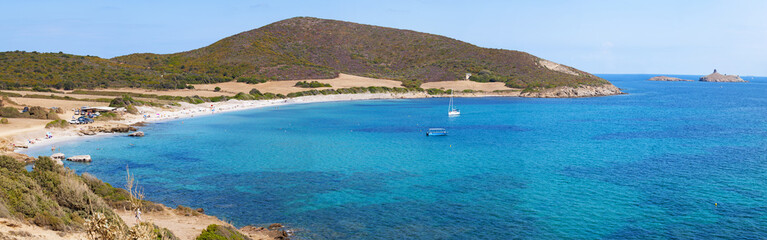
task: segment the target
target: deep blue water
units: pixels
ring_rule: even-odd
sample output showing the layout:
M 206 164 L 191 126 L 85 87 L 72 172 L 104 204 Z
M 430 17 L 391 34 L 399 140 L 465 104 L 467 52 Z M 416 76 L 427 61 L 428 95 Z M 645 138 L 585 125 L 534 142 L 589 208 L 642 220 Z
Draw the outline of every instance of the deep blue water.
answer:
M 92 154 L 93 164 L 66 163 L 67 167 L 94 175 L 117 186 L 123 186 L 127 164 L 146 191 L 147 198 L 171 206 L 181 205 L 205 208 L 206 212 L 239 225 L 278 223 L 299 229 L 298 236 L 311 239 L 694 239 L 767 239 L 767 78 L 744 77 L 751 83 L 646 82 L 651 75 L 600 75 L 630 94 L 618 96 L 576 99 L 460 98 L 455 100 L 463 115 L 448 119 L 446 112 L 448 99 L 382 100 L 306 104 L 237 112 L 152 124 L 143 128 L 146 138 L 100 137 L 60 145 L 66 155 Z M 446 127 L 450 135 L 445 137 L 426 137 L 423 131 L 430 127 Z M 35 155 L 51 153 L 44 147 L 30 151 Z M 678 76 L 694 80 L 700 76 Z

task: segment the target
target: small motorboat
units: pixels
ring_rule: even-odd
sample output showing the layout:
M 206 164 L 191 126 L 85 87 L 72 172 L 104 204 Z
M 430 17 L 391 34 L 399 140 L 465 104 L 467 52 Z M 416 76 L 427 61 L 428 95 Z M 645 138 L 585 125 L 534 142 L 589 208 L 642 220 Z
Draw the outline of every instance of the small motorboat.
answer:
M 429 128 L 426 133 L 427 136 L 446 136 L 447 134 L 447 130 L 443 128 Z

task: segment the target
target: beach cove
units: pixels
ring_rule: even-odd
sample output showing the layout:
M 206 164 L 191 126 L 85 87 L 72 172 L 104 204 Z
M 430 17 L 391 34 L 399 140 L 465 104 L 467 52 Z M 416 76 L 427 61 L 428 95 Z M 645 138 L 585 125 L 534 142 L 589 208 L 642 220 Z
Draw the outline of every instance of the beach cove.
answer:
M 67 155 L 89 153 L 95 158 L 92 164 L 65 163 L 73 170 L 90 173 L 109 183 L 122 182 L 121 169 L 128 164 L 145 186 L 148 199 L 171 206 L 179 204 L 205 208 L 207 213 L 241 226 L 277 222 L 298 230 L 296 236 L 315 239 L 394 238 L 448 239 L 483 238 L 590 238 L 738 236 L 764 237 L 765 223 L 748 220 L 764 218 L 764 176 L 765 134 L 764 106 L 767 78 L 749 79 L 749 84 L 678 82 L 646 82 L 646 75 L 602 75 L 630 95 L 578 99 L 460 98 L 456 102 L 463 115 L 454 119 L 446 117 L 447 98 L 371 100 L 285 105 L 182 119 L 169 118 L 140 128 L 148 134 L 143 139 L 115 136 L 57 143 Z M 446 127 L 450 136 L 440 138 L 425 137 L 422 131 L 429 127 Z M 44 156 L 50 147 L 41 144 L 25 153 Z

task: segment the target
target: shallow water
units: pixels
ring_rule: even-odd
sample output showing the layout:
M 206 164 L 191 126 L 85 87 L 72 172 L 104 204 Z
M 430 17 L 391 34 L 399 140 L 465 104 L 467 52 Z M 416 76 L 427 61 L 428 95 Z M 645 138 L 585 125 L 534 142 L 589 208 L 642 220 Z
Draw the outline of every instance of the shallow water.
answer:
M 645 82 L 651 75 L 601 75 L 630 94 L 618 96 L 577 99 L 456 98 L 461 117 L 447 118 L 447 99 L 378 100 L 306 104 L 244 111 L 152 124 L 141 129 L 148 133 L 145 138 L 109 137 L 59 144 L 66 155 L 91 154 L 94 160 L 92 164 L 66 163 L 67 167 L 92 174 L 118 187 L 123 185 L 126 164 L 146 190 L 147 199 L 173 206 L 180 205 L 205 208 L 206 213 L 216 215 L 239 226 L 279 222 L 298 230 L 299 237 L 314 239 L 549 239 L 573 238 L 586 239 L 710 238 L 767 239 L 767 78 L 743 78 L 751 83 Z M 423 131 L 430 127 L 445 127 L 450 135 L 445 137 L 426 137 Z M 45 147 L 31 150 L 33 155 L 49 154 Z M 700 76 L 679 76 L 694 80 Z

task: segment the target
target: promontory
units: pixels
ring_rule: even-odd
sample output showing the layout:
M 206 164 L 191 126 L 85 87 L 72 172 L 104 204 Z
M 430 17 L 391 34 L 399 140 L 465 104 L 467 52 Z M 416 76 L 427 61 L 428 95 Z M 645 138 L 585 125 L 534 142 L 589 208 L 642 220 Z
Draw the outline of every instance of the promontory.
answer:
M 0 52 L 0 83 L 0 89 L 29 88 L 33 87 L 62 89 L 121 88 L 177 89 L 190 88 L 190 84 L 214 84 L 234 81 L 252 84 L 281 81 L 337 78 L 341 74 L 398 81 L 403 88 L 420 89 L 422 83 L 465 81 L 502 84 L 510 91 L 516 91 L 519 96 L 538 97 L 583 97 L 622 94 L 620 90 L 604 79 L 586 72 L 541 58 L 521 51 L 484 48 L 446 37 L 413 31 L 308 17 L 297 17 L 280 21 L 222 39 L 208 46 L 188 51 L 170 54 L 139 53 L 107 59 L 59 53 Z

